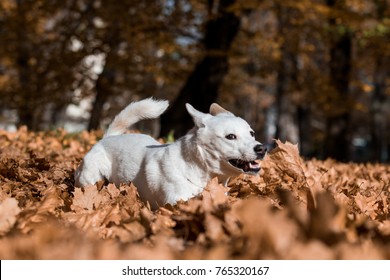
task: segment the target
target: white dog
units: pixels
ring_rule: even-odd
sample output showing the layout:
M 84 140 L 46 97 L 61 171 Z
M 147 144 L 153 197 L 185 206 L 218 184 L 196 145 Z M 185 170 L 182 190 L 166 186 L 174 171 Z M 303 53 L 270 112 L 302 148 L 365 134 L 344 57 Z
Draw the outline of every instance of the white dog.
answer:
M 266 152 L 265 146 L 255 140 L 254 133 L 246 121 L 236 116 L 214 103 L 210 108 L 210 114 L 197 111 L 190 104 L 186 104 L 187 111 L 192 116 L 195 126 L 192 130 L 172 144 L 161 144 L 151 137 L 143 134 L 124 134 L 130 126 L 143 119 L 157 118 L 168 108 L 168 101 L 158 101 L 150 98 L 132 103 L 119 113 L 109 127 L 105 135 L 85 156 L 82 163 L 75 173 L 76 186 L 84 186 L 94 184 L 98 181 L 105 179 L 116 184 L 133 182 L 136 187 L 142 200 L 149 201 L 151 207 L 155 209 L 168 203 L 173 204 L 180 200 L 186 200 L 201 193 L 209 180 L 215 177 L 226 184 L 229 178 L 243 173 L 250 174 L 257 174 L 261 166 L 254 160 L 263 158 Z

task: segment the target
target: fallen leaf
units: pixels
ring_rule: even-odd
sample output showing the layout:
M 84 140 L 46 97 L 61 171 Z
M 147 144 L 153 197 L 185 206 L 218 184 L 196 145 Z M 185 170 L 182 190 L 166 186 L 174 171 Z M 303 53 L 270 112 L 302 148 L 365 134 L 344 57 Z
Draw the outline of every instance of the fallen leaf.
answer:
M 377 203 L 378 203 L 376 199 L 373 197 L 366 197 L 359 193 L 358 192 L 354 198 L 354 200 L 357 206 L 362 212 L 362 213 L 367 215 L 374 219 L 377 215 L 376 211 L 378 206 Z
M 8 198 L 0 202 L 0 236 L 6 234 L 15 224 L 17 220 L 17 216 L 21 211 L 21 210 L 18 205 L 18 201 L 16 199 L 12 198 Z
M 92 210 L 98 208 L 100 204 L 107 201 L 107 198 L 100 193 L 95 185 L 90 185 L 83 188 L 76 188 L 74 192 L 74 196 L 73 203 L 71 207 L 73 210 L 78 211 L 76 210 L 81 209 Z

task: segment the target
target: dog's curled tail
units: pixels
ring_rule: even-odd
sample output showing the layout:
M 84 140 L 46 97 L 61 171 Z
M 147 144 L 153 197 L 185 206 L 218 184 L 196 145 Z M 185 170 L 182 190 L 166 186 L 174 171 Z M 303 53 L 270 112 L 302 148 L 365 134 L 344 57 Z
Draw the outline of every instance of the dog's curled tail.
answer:
M 152 98 L 148 98 L 140 101 L 131 103 L 116 116 L 113 121 L 109 126 L 104 136 L 104 137 L 124 134 L 127 130 L 131 126 L 141 120 L 148 119 L 153 119 L 158 117 L 166 110 L 169 105 L 168 101 L 164 100 L 156 100 Z

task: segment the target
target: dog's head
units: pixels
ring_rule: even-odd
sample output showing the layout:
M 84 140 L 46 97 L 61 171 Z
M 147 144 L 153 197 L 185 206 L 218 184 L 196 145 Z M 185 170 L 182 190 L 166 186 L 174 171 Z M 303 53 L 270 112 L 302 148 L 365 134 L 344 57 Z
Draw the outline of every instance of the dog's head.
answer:
M 193 108 L 190 104 L 186 104 L 187 110 L 192 117 L 195 124 L 198 149 L 204 159 L 213 173 L 228 176 L 235 176 L 241 173 L 252 174 L 257 174 L 260 169 L 260 164 L 255 160 L 264 158 L 267 148 L 259 142 L 255 140 L 255 134 L 253 130 L 246 121 L 221 107 L 214 102 L 210 107 L 210 113 L 203 113 Z

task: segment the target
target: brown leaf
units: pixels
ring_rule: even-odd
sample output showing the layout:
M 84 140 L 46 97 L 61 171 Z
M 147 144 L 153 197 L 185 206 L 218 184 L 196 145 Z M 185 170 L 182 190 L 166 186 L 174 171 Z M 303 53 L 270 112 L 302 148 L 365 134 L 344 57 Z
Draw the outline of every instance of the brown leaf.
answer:
M 205 217 L 205 222 L 204 220 L 205 226 L 206 237 L 216 243 L 226 242 L 228 239 L 227 235 L 225 234 L 224 227 L 223 228 L 224 221 L 210 213 L 207 213 Z
M 229 201 L 227 195 L 228 189 L 221 184 L 218 183 L 218 178 L 214 178 L 210 181 L 209 181 L 203 193 L 202 192 L 203 200 L 203 206 L 206 211 L 211 211 L 217 207 L 225 204 Z
M 269 168 L 271 166 L 276 168 L 283 173 L 287 175 L 296 181 L 300 181 L 304 180 L 303 162 L 299 154 L 298 145 L 294 145 L 288 142 L 284 143 L 283 144 L 280 140 L 276 140 L 277 147 L 272 150 L 267 156 L 262 164 L 263 169 Z
M 386 220 L 379 224 L 378 228 L 381 233 L 386 236 L 390 236 L 390 220 Z
M 89 232 L 90 234 L 94 234 L 98 233 L 102 237 L 106 235 L 106 227 L 105 220 L 107 223 L 107 218 L 111 213 L 113 207 L 109 205 L 106 205 L 99 208 L 99 211 L 89 210 L 79 210 L 75 213 L 71 212 L 65 213 L 62 216 L 65 220 L 85 232 Z M 114 222 L 118 217 L 115 215 Z
M 333 244 L 337 242 L 343 238 L 347 223 L 346 216 L 344 209 L 337 205 L 332 197 L 329 193 L 325 192 L 323 193 L 317 194 L 317 207 L 310 212 L 309 233 L 312 237 L 316 237 L 329 244 Z
M 146 235 L 146 231 L 144 227 L 144 226 L 137 221 L 132 221 L 134 222 L 128 223 L 123 225 L 125 229 L 129 232 L 129 235 L 126 237 L 130 239 L 124 240 L 124 242 L 138 241 L 145 237 Z
M 286 259 L 301 260 L 334 260 L 336 257 L 334 251 L 323 243 L 317 240 L 311 240 L 305 244 L 299 243 L 295 246 L 292 247 L 291 251 L 287 253 Z
M 381 164 L 370 164 L 340 163 L 333 160 L 304 160 L 299 157 L 298 147 L 289 143 L 276 142 L 278 147 L 261 162 L 262 170 L 259 176 L 242 175 L 231 181 L 229 190 L 213 179 L 201 195 L 173 206 L 167 205 L 156 211 L 151 211 L 147 204 L 141 201 L 134 185 L 124 184 L 119 187 L 101 182 L 82 190 L 74 187 L 74 172 L 83 156 L 101 136 L 103 132 L 84 132 L 77 134 L 68 134 L 62 130 L 43 132 L 30 132 L 24 127 L 15 132 L 0 131 L 0 259 L 78 259 L 82 258 L 97 259 L 195 259 L 296 259 L 389 258 L 389 196 L 390 166 Z M 6 207 L 11 200 L 15 204 Z
M 120 186 L 120 192 L 123 193 L 120 200 L 122 204 L 121 203 L 121 208 L 129 214 L 127 215 L 134 216 L 138 216 L 141 209 L 141 208 L 145 206 L 145 204 L 139 199 L 139 195 L 138 194 L 137 189 L 133 184 L 127 185 L 126 186 L 125 184 Z
M 19 221 L 18 222 L 18 227 L 22 232 L 26 233 L 31 231 L 35 224 L 45 222 L 47 221 L 49 217 L 58 215 L 59 206 L 60 207 L 64 205 L 64 201 L 60 198 L 59 193 L 59 189 L 53 186 L 43 191 L 41 201 L 34 203 L 32 206 L 25 209 L 21 212 Z
M 285 256 L 286 254 L 295 243 L 295 241 L 299 232 L 297 226 L 282 212 L 272 212 L 270 203 L 265 200 L 251 198 L 247 200 L 237 202 L 233 208 L 233 214 L 241 222 L 243 234 L 247 239 L 246 246 L 240 250 L 246 250 L 246 255 L 250 257 L 256 257 L 260 254 L 264 255 L 272 253 L 279 257 Z
M 377 200 L 373 197 L 366 197 L 359 193 L 357 193 L 357 194 L 354 198 L 354 200 L 357 206 L 362 212 L 362 213 L 367 215 L 374 219 L 377 215 L 376 211 L 378 207 Z
M 281 187 L 293 191 L 295 195 L 304 206 L 309 208 L 316 204 L 314 200 L 307 200 L 313 197 L 311 194 L 312 191 L 307 183 L 305 173 L 305 167 L 303 161 L 299 155 L 298 146 L 288 142 L 284 143 L 278 140 L 275 140 L 278 146 L 269 153 L 264 159 L 262 163 L 263 175 L 264 181 L 267 186 L 272 188 Z
M 336 248 L 336 252 L 340 255 L 338 258 L 348 260 L 371 260 L 386 259 L 385 254 L 381 247 L 376 246 L 371 240 L 365 240 L 360 245 L 356 244 L 342 243 Z
M 163 215 L 159 213 L 158 213 L 155 218 L 155 219 L 150 225 L 151 232 L 154 234 L 157 234 L 161 232 L 164 232 L 172 235 L 174 233 L 172 229 L 175 225 L 176 227 L 176 222 L 173 220 L 171 215 Z
M 115 204 L 113 207 L 109 208 L 109 207 L 107 208 L 108 210 L 107 214 L 102 223 L 107 226 L 111 224 L 119 225 L 122 221 L 122 217 L 121 212 L 119 206 L 119 204 Z
M 14 226 L 17 220 L 17 216 L 21 211 L 21 210 L 18 205 L 18 201 L 16 199 L 12 198 L 8 198 L 0 202 L 0 236 L 4 235 L 5 234 Z
M 76 211 L 80 209 L 84 209 L 91 210 L 98 208 L 102 203 L 107 201 L 108 199 L 100 193 L 95 185 L 90 185 L 83 188 L 76 188 L 74 192 L 74 196 L 73 203 L 71 206 L 72 210 Z
M 115 185 L 111 183 L 112 184 L 108 184 L 104 190 L 109 194 L 110 198 L 114 199 L 115 198 L 119 197 L 120 193 L 120 191 Z

